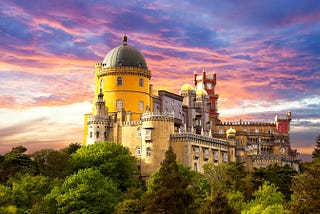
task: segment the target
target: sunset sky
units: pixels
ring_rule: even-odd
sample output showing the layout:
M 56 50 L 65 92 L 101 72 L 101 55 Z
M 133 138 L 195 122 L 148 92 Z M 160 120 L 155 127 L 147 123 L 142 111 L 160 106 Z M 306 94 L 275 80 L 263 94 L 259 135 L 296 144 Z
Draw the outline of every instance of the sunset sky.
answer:
M 184 83 L 192 84 L 193 72 L 201 73 L 203 68 L 209 73 L 215 71 L 218 79 L 216 91 L 219 95 L 219 111 L 222 120 L 246 120 L 273 121 L 275 114 L 291 111 L 293 116 L 290 135 L 293 148 L 298 148 L 301 153 L 311 153 L 315 144 L 315 139 L 320 133 L 320 1 L 287 0 L 243 1 L 193 0 L 155 0 L 118 1 L 80 0 L 43 0 L 39 1 L 21 0 L 0 1 L 0 155 L 8 151 L 13 147 L 22 145 L 33 151 L 45 148 L 62 148 L 73 142 L 82 142 L 83 134 L 83 114 L 91 112 L 93 93 L 94 64 L 102 61 L 109 50 L 122 43 L 122 36 L 125 32 L 128 37 L 128 44 L 137 48 L 143 54 L 152 73 L 152 83 L 155 88 L 168 90 L 177 93 Z

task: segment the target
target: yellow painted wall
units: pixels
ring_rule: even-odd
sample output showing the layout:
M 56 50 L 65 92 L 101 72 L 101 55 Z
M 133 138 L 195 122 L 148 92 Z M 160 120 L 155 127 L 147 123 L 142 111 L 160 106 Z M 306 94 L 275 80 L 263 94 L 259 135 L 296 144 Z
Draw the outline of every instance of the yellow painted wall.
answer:
M 146 76 L 141 74 L 148 71 L 137 68 L 136 72 L 134 67 L 128 73 L 128 68 L 124 69 L 119 68 L 115 68 L 112 72 L 100 70 L 96 70 L 95 81 L 95 89 L 94 104 L 96 103 L 98 93 L 100 93 L 100 84 L 102 79 L 103 81 L 102 94 L 103 92 L 104 96 L 105 103 L 108 108 L 109 113 L 117 111 L 116 105 L 116 101 L 121 98 L 122 102 L 122 106 L 124 110 L 132 112 L 132 120 L 138 120 L 141 114 L 146 112 L 147 105 L 152 110 L 152 103 L 150 89 L 150 79 Z M 143 101 L 144 106 L 143 110 L 139 110 L 139 101 Z M 122 76 L 122 85 L 117 85 L 117 78 Z M 139 86 L 139 80 L 143 78 L 143 87 Z M 96 111 L 95 106 L 94 105 L 93 115 Z

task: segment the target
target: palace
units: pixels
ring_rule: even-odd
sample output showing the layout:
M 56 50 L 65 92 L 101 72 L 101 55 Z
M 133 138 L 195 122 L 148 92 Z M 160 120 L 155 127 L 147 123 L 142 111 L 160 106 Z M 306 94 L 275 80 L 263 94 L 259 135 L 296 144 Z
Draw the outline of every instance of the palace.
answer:
M 93 112 L 85 115 L 84 124 L 84 145 L 88 145 L 103 141 L 112 141 L 128 147 L 132 154 L 137 158 L 142 177 L 148 177 L 155 171 L 159 169 L 161 162 L 164 158 L 165 151 L 171 146 L 176 154 L 177 160 L 197 171 L 203 172 L 203 164 L 210 162 L 217 164 L 225 162 L 243 162 L 247 170 L 266 166 L 270 164 L 289 165 L 298 170 L 299 154 L 296 150 L 291 149 L 289 133 L 291 115 L 290 111 L 284 115 L 276 115 L 274 122 L 254 122 L 250 121 L 226 122 L 220 120 L 217 105 L 219 96 L 215 93 L 216 79 L 216 73 L 207 74 L 204 70 L 199 76 L 195 73 L 193 77 L 194 85 L 186 84 L 181 87 L 179 94 L 163 90 L 154 91 L 150 82 L 151 73 L 143 56 L 136 48 L 128 45 L 127 36 L 123 36 L 123 44 L 109 51 L 103 61 L 95 65 Z

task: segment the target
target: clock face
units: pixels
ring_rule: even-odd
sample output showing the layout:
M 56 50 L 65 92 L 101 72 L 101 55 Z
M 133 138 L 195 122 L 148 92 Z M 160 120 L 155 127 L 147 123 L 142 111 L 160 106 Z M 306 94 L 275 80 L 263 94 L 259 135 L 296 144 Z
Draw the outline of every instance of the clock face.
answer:
M 207 89 L 212 89 L 212 84 L 211 83 L 207 83 L 206 87 L 207 85 Z
M 285 148 L 283 146 L 280 150 L 280 153 L 283 154 L 285 153 Z

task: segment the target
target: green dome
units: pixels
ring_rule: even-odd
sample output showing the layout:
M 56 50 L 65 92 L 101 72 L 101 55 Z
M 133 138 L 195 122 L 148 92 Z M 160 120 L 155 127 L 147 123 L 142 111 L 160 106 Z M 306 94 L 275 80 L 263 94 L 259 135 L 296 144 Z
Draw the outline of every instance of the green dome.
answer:
M 104 59 L 102 63 L 103 63 L 104 67 L 108 68 L 117 67 L 135 67 L 147 69 L 147 65 L 145 60 L 142 54 L 135 48 L 127 45 L 127 38 L 128 37 L 124 36 L 123 43 L 124 44 L 114 48 L 110 51 L 108 53 Z

